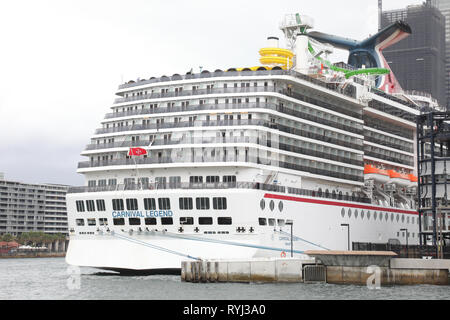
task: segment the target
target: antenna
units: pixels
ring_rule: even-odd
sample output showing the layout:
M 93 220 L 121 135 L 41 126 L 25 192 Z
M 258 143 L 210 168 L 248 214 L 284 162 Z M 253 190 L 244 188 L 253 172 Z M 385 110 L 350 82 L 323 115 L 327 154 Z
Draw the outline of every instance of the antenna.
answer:
M 382 27 L 382 0 L 378 0 L 378 30 L 380 31 Z
M 294 50 L 297 36 L 299 33 L 304 34 L 310 29 L 314 27 L 314 20 L 310 17 L 296 13 L 297 14 L 286 14 L 280 24 L 280 28 L 283 32 L 290 50 Z

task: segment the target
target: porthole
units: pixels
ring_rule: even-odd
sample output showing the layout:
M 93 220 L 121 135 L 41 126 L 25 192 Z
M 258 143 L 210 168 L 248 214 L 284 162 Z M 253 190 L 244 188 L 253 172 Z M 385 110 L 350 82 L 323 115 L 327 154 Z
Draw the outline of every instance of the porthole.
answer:
M 367 219 L 370 220 L 371 214 L 371 213 L 369 210 L 367 213 Z
M 385 219 L 387 222 L 389 217 L 388 213 L 385 213 Z
M 406 220 L 407 220 L 407 224 L 411 223 L 410 222 L 410 217 L 408 216 Z
M 346 209 L 342 208 L 341 213 L 342 218 L 346 217 L 345 216 L 345 210 Z
M 273 200 L 271 200 L 269 206 L 271 211 L 273 211 L 275 207 L 275 204 Z
M 278 207 L 279 211 L 282 212 L 283 210 L 283 208 L 284 206 L 282 201 L 280 201 Z
M 397 214 L 396 217 L 396 221 L 399 222 L 400 218 L 399 214 Z
M 391 213 L 391 222 L 395 221 L 394 220 L 394 215 L 395 214 Z
M 374 215 L 374 220 L 377 220 L 377 213 L 375 210 Z
M 260 205 L 261 210 L 264 210 L 265 208 L 265 201 L 266 200 L 262 199 L 261 198 Z
M 361 212 L 361 217 L 363 220 L 365 215 L 363 209 Z
M 348 217 L 351 218 L 352 214 L 351 209 L 349 209 L 348 212 Z
M 358 218 L 358 210 L 355 210 L 355 218 Z
M 402 222 L 403 224 L 405 220 L 405 216 L 403 214 L 401 219 L 402 221 Z

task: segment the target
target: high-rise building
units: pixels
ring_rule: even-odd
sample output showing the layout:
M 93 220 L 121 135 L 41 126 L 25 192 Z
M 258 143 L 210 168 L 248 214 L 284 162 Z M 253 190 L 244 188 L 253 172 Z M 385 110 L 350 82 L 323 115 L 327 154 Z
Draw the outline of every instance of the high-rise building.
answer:
M 8 234 L 17 235 L 26 232 L 42 232 L 52 234 L 59 233 L 68 235 L 67 213 L 65 196 L 69 186 L 48 184 L 30 184 L 5 180 L 4 175 L 0 172 L 0 235 L 8 233 Z
M 446 85 L 446 76 L 445 17 L 429 0 L 421 5 L 417 5 L 409 6 L 405 9 L 383 11 L 381 18 L 381 27 L 385 27 L 399 20 L 405 21 L 412 28 L 412 35 L 384 50 L 383 53 L 392 70 L 396 76 L 400 84 L 405 91 L 417 91 L 430 94 L 433 98 L 437 99 L 440 105 L 447 106 Z
M 450 108 L 450 0 L 432 0 L 432 5 L 439 9 L 442 14 L 444 15 L 446 23 L 445 29 L 445 33 L 446 61 L 446 66 L 445 70 L 446 74 L 446 90 L 447 108 Z

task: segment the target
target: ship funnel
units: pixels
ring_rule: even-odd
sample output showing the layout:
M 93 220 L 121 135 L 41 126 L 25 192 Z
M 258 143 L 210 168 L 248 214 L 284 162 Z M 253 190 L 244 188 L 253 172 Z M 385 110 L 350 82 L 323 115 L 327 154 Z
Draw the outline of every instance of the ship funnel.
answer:
M 295 56 L 296 56 L 295 60 L 296 62 L 295 67 L 295 71 L 296 71 L 303 74 L 308 74 L 309 68 L 309 38 L 306 34 L 302 33 L 298 33 L 296 38 L 295 45 Z
M 267 38 L 268 44 L 267 48 L 279 48 L 279 38 L 277 37 L 269 37 Z

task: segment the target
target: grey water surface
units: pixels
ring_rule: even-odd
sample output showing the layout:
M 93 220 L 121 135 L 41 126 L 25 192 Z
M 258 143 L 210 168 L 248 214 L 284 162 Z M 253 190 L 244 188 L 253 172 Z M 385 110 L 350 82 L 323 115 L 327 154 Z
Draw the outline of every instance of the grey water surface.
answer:
M 172 275 L 132 276 L 121 276 L 117 274 L 92 268 L 74 268 L 66 264 L 65 258 L 31 258 L 27 259 L 0 259 L 0 300 L 381 300 L 450 300 L 450 286 L 431 286 L 427 285 L 382 287 L 378 290 L 371 290 L 364 286 L 317 284 L 260 284 L 206 283 L 198 284 L 181 282 L 180 276 Z

